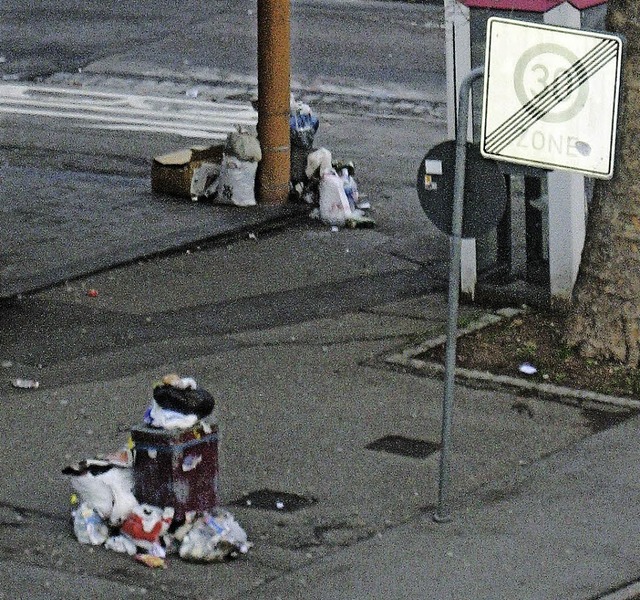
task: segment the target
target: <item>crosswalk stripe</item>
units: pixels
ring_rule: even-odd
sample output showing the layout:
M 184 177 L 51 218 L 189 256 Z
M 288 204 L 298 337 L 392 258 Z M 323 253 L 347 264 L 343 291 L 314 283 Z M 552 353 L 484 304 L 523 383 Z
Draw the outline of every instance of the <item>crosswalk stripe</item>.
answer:
M 112 93 L 32 85 L 0 84 L 0 113 L 31 115 L 75 120 L 78 126 L 100 129 L 171 133 L 188 137 L 222 140 L 238 125 L 253 126 L 257 121 L 257 113 L 249 104 L 201 101 L 190 99 Z

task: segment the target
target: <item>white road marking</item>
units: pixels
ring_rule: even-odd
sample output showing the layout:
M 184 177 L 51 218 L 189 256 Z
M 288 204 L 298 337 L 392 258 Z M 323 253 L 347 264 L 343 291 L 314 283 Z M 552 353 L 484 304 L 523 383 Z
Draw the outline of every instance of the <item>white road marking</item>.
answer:
M 249 104 L 201 101 L 190 99 L 133 95 L 36 85 L 0 84 L 0 113 L 31 115 L 74 120 L 77 127 L 113 130 L 170 133 L 192 138 L 206 138 L 212 140 L 224 140 L 237 125 L 254 126 L 257 121 L 257 113 Z

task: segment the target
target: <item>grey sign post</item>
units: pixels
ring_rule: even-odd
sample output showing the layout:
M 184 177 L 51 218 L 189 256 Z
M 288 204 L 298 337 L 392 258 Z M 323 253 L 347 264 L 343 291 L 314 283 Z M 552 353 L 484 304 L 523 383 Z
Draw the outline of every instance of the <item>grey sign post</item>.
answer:
M 438 148 L 428 154 L 418 173 L 418 191 L 423 208 L 431 220 L 450 235 L 450 259 L 444 389 L 438 503 L 432 518 L 438 523 L 452 520 L 449 502 L 451 434 L 453 415 L 460 277 L 461 243 L 463 235 L 494 222 L 490 215 L 499 215 L 501 203 L 499 185 L 489 185 L 494 195 L 484 223 L 475 222 L 464 223 L 465 181 L 467 162 L 467 135 L 471 85 L 484 75 L 483 113 L 479 153 L 486 158 L 547 168 L 577 171 L 594 177 L 607 178 L 612 177 L 622 51 L 622 42 L 618 36 L 549 26 L 493 17 L 488 23 L 485 67 L 475 68 L 464 78 L 460 87 L 456 136 L 452 210 L 450 222 L 446 194 L 438 192 L 443 182 L 442 154 Z M 589 93 L 589 87 L 598 90 L 598 94 Z
M 461 85 L 459 95 L 458 123 L 456 134 L 456 152 L 453 207 L 450 242 L 450 263 L 448 297 L 448 314 L 446 348 L 444 397 L 443 402 L 438 504 L 433 516 L 435 522 L 448 522 L 452 519 L 449 502 L 450 467 L 449 462 L 454 395 L 457 329 L 459 302 L 460 269 L 465 179 L 469 97 L 473 82 L 484 74 L 484 68 L 480 67 L 471 71 L 464 79 Z

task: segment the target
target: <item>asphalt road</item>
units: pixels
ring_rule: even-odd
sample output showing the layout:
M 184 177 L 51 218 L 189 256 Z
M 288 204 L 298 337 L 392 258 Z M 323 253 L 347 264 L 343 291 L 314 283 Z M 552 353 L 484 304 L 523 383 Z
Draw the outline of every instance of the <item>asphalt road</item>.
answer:
M 15 0 L 5 0 L 0 8 L 0 73 L 4 79 L 30 79 L 88 68 L 121 73 L 148 70 L 165 76 L 170 73 L 195 79 L 199 77 L 254 77 L 256 73 L 257 29 L 255 1 L 191 0 L 179 3 L 143 0 L 135 3 L 89 0 L 79 5 L 71 0 L 56 1 L 46 0 L 31 5 Z M 443 9 L 439 5 L 329 0 L 296 0 L 292 3 L 291 31 L 292 79 L 308 86 L 322 82 L 355 87 L 362 85 L 427 90 L 444 85 Z

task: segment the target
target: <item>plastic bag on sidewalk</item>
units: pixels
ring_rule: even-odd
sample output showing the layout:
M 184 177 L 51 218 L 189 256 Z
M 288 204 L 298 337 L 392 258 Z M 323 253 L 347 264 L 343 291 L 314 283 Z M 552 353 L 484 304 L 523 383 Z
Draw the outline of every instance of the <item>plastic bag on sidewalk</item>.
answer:
M 260 144 L 255 133 L 243 128 L 237 130 L 228 134 L 224 150 L 224 154 L 228 156 L 233 156 L 243 161 L 259 162 L 262 158 L 262 154 Z
M 310 205 L 318 206 L 319 202 L 319 187 L 322 174 L 332 168 L 332 161 L 331 152 L 325 148 L 321 148 L 312 152 L 307 156 L 305 170 L 305 181 L 297 184 L 295 189 L 298 193 L 301 200 Z M 319 211 L 317 208 L 311 215 L 319 218 Z
M 355 215 L 350 205 L 344 189 L 343 181 L 333 169 L 324 172 L 321 176 L 319 187 L 319 215 L 321 220 L 327 224 L 342 227 L 349 218 Z
M 101 518 L 108 520 L 111 525 L 119 525 L 138 504 L 133 492 L 133 475 L 130 465 L 116 464 L 111 459 L 87 459 L 63 469 L 63 474 L 69 475 L 72 488 L 79 496 L 81 501 L 96 511 Z
M 109 527 L 95 509 L 83 501 L 76 509 L 72 511 L 74 532 L 78 541 L 83 544 L 94 545 L 100 545 L 104 543 L 109 536 Z
M 248 161 L 243 161 L 234 156 L 229 156 L 225 154 L 222 161 L 218 183 L 217 194 L 216 198 L 218 203 L 225 204 L 229 204 L 242 207 L 254 206 L 257 204 L 255 196 L 255 180 L 258 162 Z
M 195 513 L 189 513 L 186 524 L 176 532 L 176 537 L 180 542 L 179 554 L 182 559 L 198 562 L 214 562 L 236 557 L 240 554 L 246 554 L 252 545 L 247 539 L 246 533 L 231 514 L 225 510 L 220 509 L 212 513 L 204 513 L 197 517 Z
M 229 134 L 225 146 L 216 187 L 215 199 L 218 203 L 246 207 L 256 205 L 255 190 L 255 180 L 258 162 L 262 159 L 261 147 L 255 133 L 242 128 Z
M 309 105 L 296 101 L 291 95 L 290 110 L 290 133 L 291 155 L 291 181 L 295 184 L 304 180 L 307 158 L 313 146 L 314 138 L 319 126 L 319 119 L 313 114 Z

